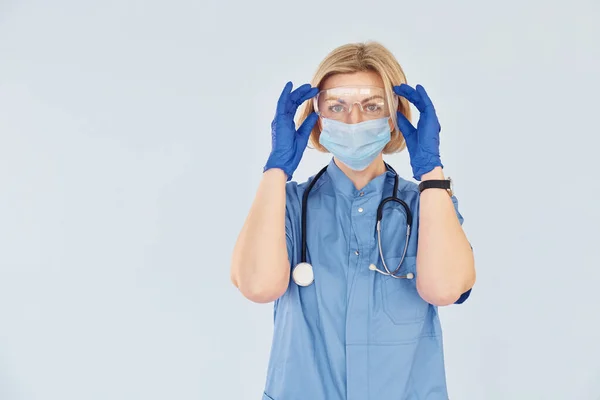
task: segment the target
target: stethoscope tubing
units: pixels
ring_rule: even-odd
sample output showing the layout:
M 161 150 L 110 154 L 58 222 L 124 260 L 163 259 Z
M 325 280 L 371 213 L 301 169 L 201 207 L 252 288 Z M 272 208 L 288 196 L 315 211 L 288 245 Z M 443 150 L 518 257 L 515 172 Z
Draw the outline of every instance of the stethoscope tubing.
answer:
M 405 258 L 410 238 L 412 222 L 412 214 L 407 203 L 397 197 L 397 191 L 399 183 L 398 176 L 395 170 L 386 163 L 386 168 L 394 173 L 394 184 L 392 196 L 387 197 L 381 201 L 378 207 L 376 224 L 378 247 L 381 260 L 385 271 L 381 271 L 372 263 L 369 268 L 384 275 L 399 279 L 411 279 L 415 276 L 411 273 L 402 276 L 397 275 Z M 407 228 L 405 244 L 400 261 L 396 269 L 392 272 L 386 264 L 382 249 L 381 238 L 381 224 L 383 216 L 383 208 L 387 202 L 394 202 L 400 204 L 403 208 L 405 212 L 407 220 Z M 301 209 L 301 262 L 295 267 L 302 265 L 304 269 L 303 272 L 307 272 L 311 276 L 307 280 L 302 282 L 301 286 L 307 286 L 311 284 L 314 278 L 312 267 L 306 260 L 307 244 L 307 206 L 309 194 L 314 186 L 327 169 L 325 165 L 317 174 L 309 184 L 303 194 Z M 294 280 L 296 274 L 294 270 Z

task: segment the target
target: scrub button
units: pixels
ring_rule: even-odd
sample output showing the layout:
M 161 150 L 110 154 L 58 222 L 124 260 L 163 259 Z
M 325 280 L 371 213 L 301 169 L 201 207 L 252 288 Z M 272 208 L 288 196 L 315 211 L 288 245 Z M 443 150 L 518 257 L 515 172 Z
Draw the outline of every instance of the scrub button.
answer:
M 361 213 L 363 212 L 363 208 L 358 208 L 358 212 Z
M 357 249 L 355 252 L 355 255 L 359 256 L 357 255 L 359 255 L 359 251 Z

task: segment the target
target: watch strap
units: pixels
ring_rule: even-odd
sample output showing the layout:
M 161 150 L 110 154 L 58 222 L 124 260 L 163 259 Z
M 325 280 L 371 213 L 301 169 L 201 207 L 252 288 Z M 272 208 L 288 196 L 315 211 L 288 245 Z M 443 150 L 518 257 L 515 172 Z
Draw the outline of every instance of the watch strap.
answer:
M 451 182 L 448 178 L 444 180 L 426 180 L 419 183 L 418 187 L 420 192 L 427 189 L 434 188 L 440 189 L 451 190 Z

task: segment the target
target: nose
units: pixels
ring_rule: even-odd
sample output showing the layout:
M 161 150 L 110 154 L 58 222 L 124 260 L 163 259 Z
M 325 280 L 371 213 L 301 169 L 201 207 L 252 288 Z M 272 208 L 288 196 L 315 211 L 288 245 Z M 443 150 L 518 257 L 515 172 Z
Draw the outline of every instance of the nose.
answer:
M 360 103 L 354 103 L 351 108 L 349 114 L 348 119 L 348 123 L 354 124 L 359 123 L 363 121 L 363 116 L 362 112 L 361 105 Z

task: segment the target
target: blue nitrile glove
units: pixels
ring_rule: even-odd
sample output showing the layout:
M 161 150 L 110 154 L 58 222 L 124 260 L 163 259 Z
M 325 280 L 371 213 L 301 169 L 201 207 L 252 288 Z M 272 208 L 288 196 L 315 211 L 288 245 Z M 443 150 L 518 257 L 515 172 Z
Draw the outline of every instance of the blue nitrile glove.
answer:
M 278 168 L 283 170 L 287 175 L 287 181 L 291 180 L 293 174 L 299 164 L 305 149 L 307 145 L 310 134 L 318 118 L 317 114 L 313 112 L 307 117 L 300 127 L 296 130 L 294 119 L 295 114 L 299 106 L 305 101 L 315 96 L 318 92 L 319 88 L 312 88 L 310 84 L 305 84 L 292 91 L 292 83 L 288 81 L 281 94 L 277 106 L 275 117 L 271 125 L 272 143 L 272 149 L 263 171 L 273 168 Z
M 440 156 L 439 145 L 440 140 L 439 135 L 441 128 L 433 105 L 425 90 L 421 85 L 417 85 L 415 89 L 406 84 L 402 84 L 393 88 L 396 94 L 405 98 L 410 102 L 415 105 L 420 114 L 419 120 L 416 129 L 411 123 L 399 110 L 397 113 L 397 119 L 398 127 L 405 139 L 413 172 L 413 176 L 417 181 L 421 180 L 422 175 L 431 171 L 438 166 L 443 167 Z

